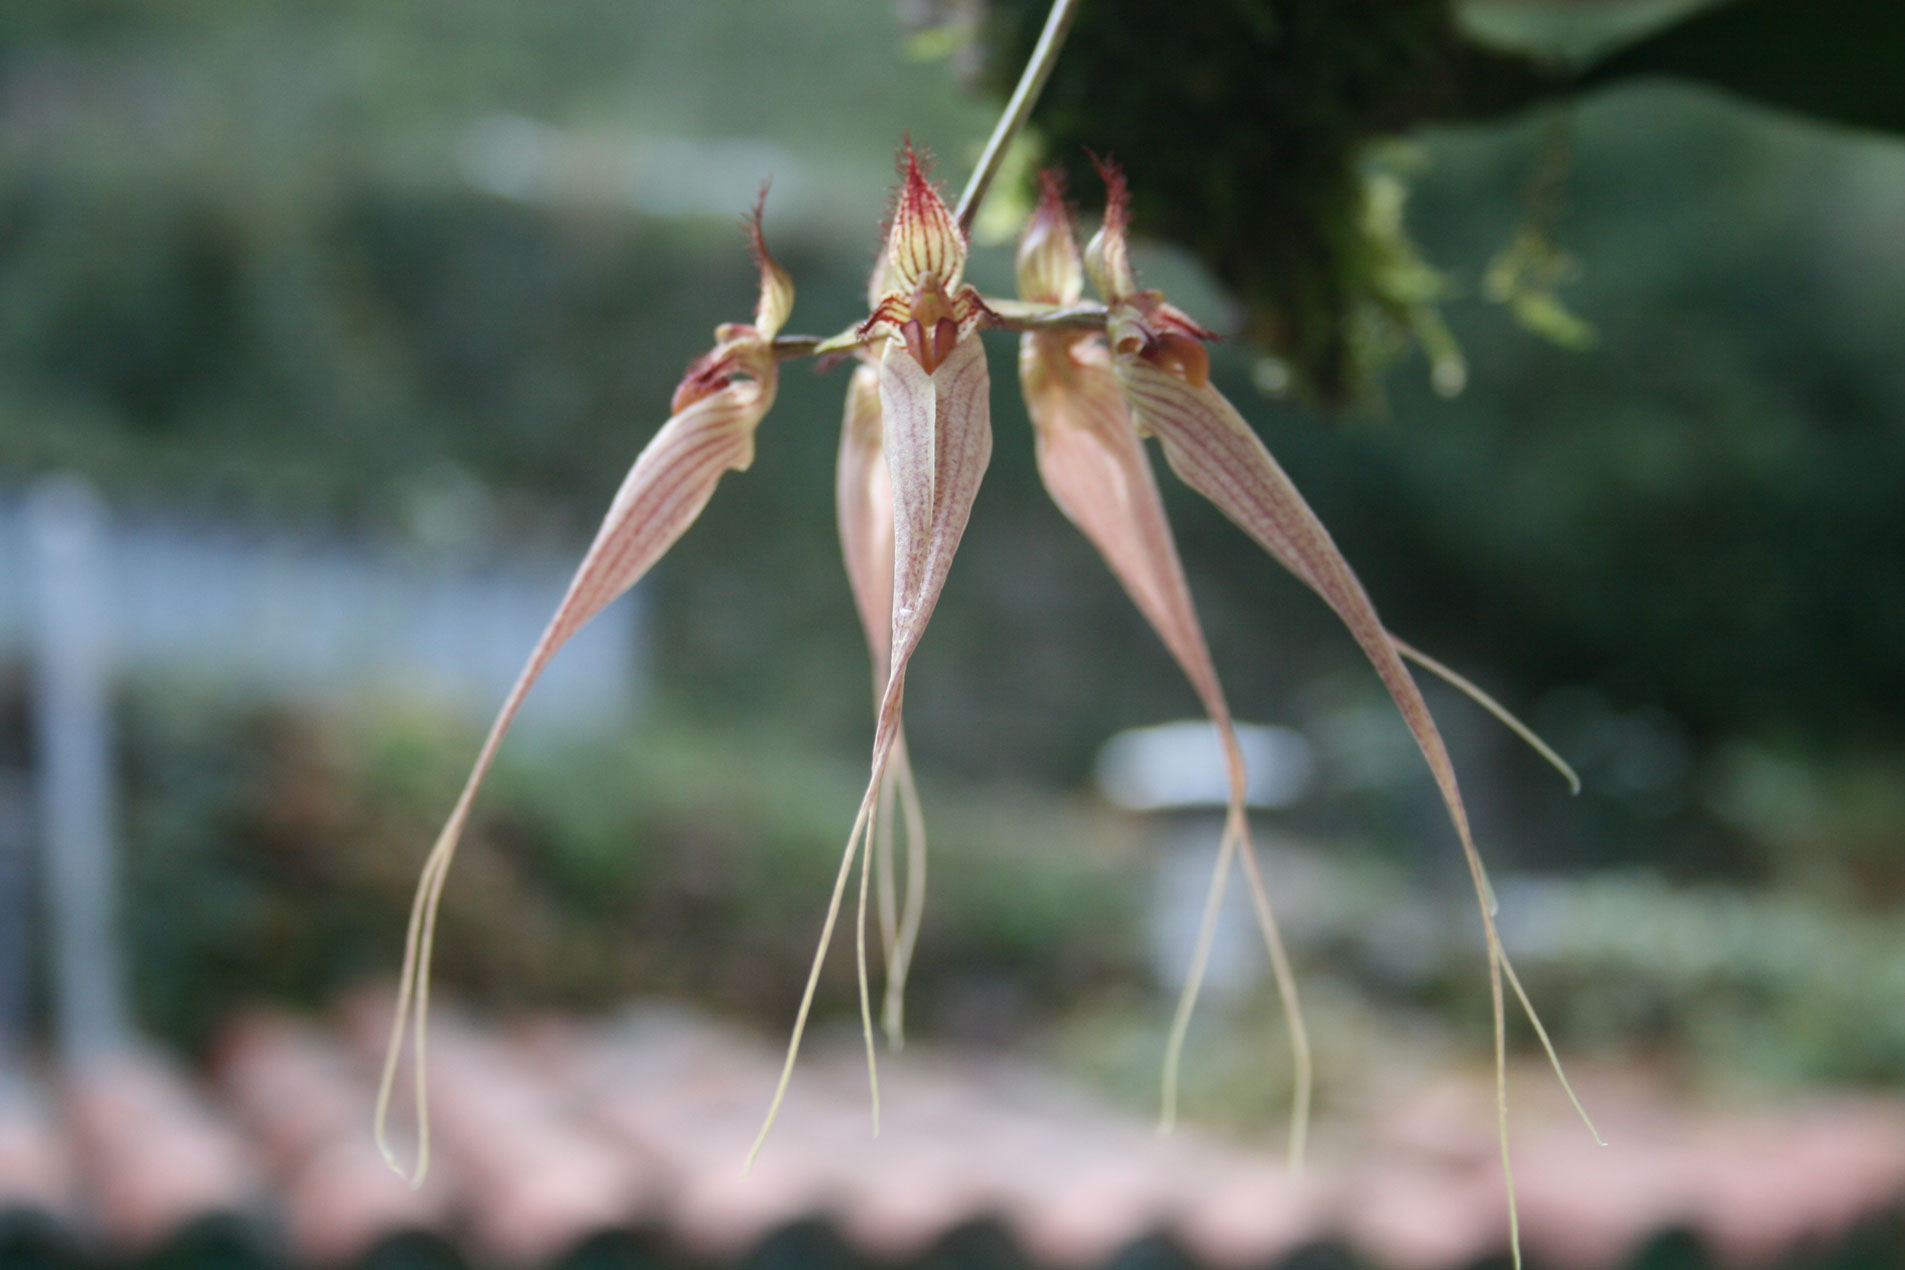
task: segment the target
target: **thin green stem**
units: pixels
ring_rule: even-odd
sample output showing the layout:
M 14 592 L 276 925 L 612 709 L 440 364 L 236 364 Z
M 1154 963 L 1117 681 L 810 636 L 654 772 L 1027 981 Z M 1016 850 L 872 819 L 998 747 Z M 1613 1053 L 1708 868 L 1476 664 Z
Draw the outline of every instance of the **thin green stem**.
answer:
M 1052 330 L 1076 330 L 1103 331 L 1107 325 L 1107 310 L 1101 303 L 1086 301 L 1063 306 L 1023 300 L 983 297 L 983 302 L 993 316 L 990 327 L 1020 332 Z
M 861 343 L 862 338 L 854 327 L 830 337 L 823 337 L 808 335 L 782 335 L 774 339 L 771 346 L 776 361 L 787 361 L 850 352 Z
M 962 231 L 969 232 L 980 205 L 1003 160 L 1006 151 L 1023 127 L 1049 75 L 1082 0 L 1054 0 L 1043 29 L 1013 94 L 1000 118 L 962 195 L 956 211 L 957 222 Z

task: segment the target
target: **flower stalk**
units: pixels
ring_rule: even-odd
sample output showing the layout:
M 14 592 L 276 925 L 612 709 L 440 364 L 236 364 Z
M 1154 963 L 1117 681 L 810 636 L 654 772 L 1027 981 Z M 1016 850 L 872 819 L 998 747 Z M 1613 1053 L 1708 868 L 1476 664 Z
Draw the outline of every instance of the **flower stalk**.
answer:
M 956 214 L 957 223 L 962 233 L 969 233 L 977 213 L 1010 145 L 1023 128 L 1057 60 L 1061 48 L 1083 0 L 1054 0 L 1045 24 L 1012 95 L 995 127 L 959 201 Z

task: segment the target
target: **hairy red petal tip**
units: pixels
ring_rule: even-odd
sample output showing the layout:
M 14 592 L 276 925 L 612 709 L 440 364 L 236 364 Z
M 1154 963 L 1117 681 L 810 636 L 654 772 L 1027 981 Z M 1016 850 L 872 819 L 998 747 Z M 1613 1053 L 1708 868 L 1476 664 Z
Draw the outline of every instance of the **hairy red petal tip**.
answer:
M 1056 170 L 1048 169 L 1040 173 L 1041 195 L 1036 209 L 1026 225 L 1016 255 L 1017 284 L 1021 298 L 1048 303 L 1067 304 L 1077 301 L 1082 289 L 1082 271 L 1069 208 L 1065 202 L 1063 178 Z
M 763 340 L 771 340 L 782 328 L 790 315 L 794 297 L 794 288 L 791 278 L 776 262 L 767 248 L 762 227 L 769 183 L 763 182 L 754 207 L 746 219 L 750 240 L 750 249 L 760 271 L 760 294 L 757 302 L 754 326 Z
M 924 182 L 926 172 L 932 165 L 931 155 L 925 156 L 924 160 L 911 141 L 910 132 L 904 132 L 896 164 L 897 169 L 904 182 L 909 184 L 915 180 Z
M 1103 223 L 1086 248 L 1085 267 L 1105 303 L 1115 303 L 1137 292 L 1136 279 L 1129 262 L 1127 245 L 1130 195 L 1128 183 L 1121 168 L 1113 161 L 1087 151 L 1106 186 L 1107 200 Z
M 949 292 L 955 289 L 963 273 L 967 250 L 965 238 L 937 189 L 927 179 L 925 171 L 909 140 L 902 149 L 902 184 L 897 197 L 887 243 L 884 285 L 888 292 L 910 293 L 928 276 Z
M 742 219 L 750 237 L 750 247 L 758 263 L 769 258 L 762 229 L 764 218 L 765 205 L 771 186 L 771 180 L 764 180 L 759 188 L 755 202 L 750 210 Z
M 1120 165 L 1112 158 L 1089 151 L 1086 151 L 1106 188 L 1105 225 L 1121 236 L 1128 230 L 1130 194 L 1128 181 Z

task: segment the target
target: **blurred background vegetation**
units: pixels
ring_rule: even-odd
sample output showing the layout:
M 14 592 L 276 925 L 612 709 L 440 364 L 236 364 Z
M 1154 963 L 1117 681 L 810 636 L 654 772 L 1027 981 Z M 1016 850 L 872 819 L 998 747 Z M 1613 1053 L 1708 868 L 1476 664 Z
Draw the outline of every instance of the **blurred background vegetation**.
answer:
M 1905 1080 L 1905 829 L 1905 252 L 1905 150 L 1893 136 L 1664 80 L 1587 91 L 1595 49 L 1673 15 L 1676 5 L 1376 5 L 1472 41 L 1513 39 L 1492 61 L 1523 95 L 1397 112 L 1385 64 L 1320 53 L 1255 116 L 1226 106 L 1216 64 L 1169 44 L 1133 79 L 1108 5 L 1083 23 L 1029 146 L 1074 167 L 1081 142 L 1119 154 L 1157 235 L 1139 266 L 1184 307 L 1228 333 L 1214 372 L 1312 499 L 1395 629 L 1482 680 L 1582 768 L 1578 800 L 1457 698 L 1437 693 L 1530 981 L 1564 1043 L 1720 1080 Z M 367 540 L 423 558 L 581 544 L 714 324 L 746 313 L 753 281 L 735 219 L 769 176 L 766 233 L 800 287 L 793 327 L 826 334 L 857 319 L 898 138 L 908 132 L 962 180 L 1041 4 L 886 6 L 859 0 L 750 3 L 69 0 L 0 11 L 0 493 L 57 470 L 83 473 L 118 507 Z M 778 1025 L 787 1015 L 866 758 L 867 668 L 834 543 L 831 478 L 843 376 L 792 368 L 749 474 L 732 478 L 651 582 L 653 701 L 625 733 L 523 736 L 507 753 L 447 900 L 441 974 L 469 997 L 501 1004 L 594 1005 L 637 991 L 694 995 Z M 908 697 L 938 856 L 913 1016 L 928 1033 L 979 1039 L 1036 1034 L 1110 1082 L 1148 1095 L 1164 1008 L 1141 953 L 1148 827 L 1105 808 L 1088 785 L 1095 750 L 1115 730 L 1194 712 L 1191 695 L 1095 558 L 1039 491 L 1001 337 L 994 337 L 996 458 Z M 372 693 L 294 702 L 147 676 L 124 684 L 120 709 L 137 1004 L 148 1028 L 193 1045 L 243 996 L 317 1003 L 344 983 L 393 970 L 413 872 L 460 780 L 482 719 Z M 1211 511 L 1167 489 L 1188 569 L 1237 713 L 1302 729 L 1324 760 L 1319 794 L 1270 828 L 1288 847 L 1293 927 L 1324 1018 L 1325 1073 L 1399 1034 L 1474 1038 L 1485 988 L 1455 852 L 1394 712 L 1331 617 Z M 1261 187 L 1231 176 L 1203 119 L 1173 104 L 1201 92 L 1237 137 L 1338 128 L 1308 168 L 1279 140 Z M 1203 1047 L 1210 1110 L 1279 1100 L 1255 1041 Z M 28 765 L 24 668 L 0 669 L 0 766 Z M 1276 320 L 1290 268 L 1348 287 L 1322 304 L 1335 325 Z M 1304 115 L 1335 87 L 1366 109 L 1350 125 Z M 994 242 L 974 258 L 981 286 L 1006 288 L 1010 251 Z M 1155 157 L 1194 158 L 1201 195 Z M 824 1006 L 852 1009 L 845 957 Z M 1230 5 L 1288 19 L 1329 5 Z M 1262 1011 L 1211 1024 L 1254 1038 Z

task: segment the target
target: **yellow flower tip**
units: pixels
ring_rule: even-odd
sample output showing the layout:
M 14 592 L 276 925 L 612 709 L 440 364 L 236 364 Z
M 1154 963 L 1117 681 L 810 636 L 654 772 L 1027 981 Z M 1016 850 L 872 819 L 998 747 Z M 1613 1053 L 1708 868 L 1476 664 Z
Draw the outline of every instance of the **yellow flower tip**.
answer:
M 755 205 L 747 219 L 751 250 L 761 274 L 761 287 L 755 313 L 754 329 L 762 340 L 772 340 L 785 325 L 794 302 L 794 287 L 791 279 L 772 257 L 766 245 L 762 225 L 768 186 L 763 184 Z
M 1071 304 L 1078 300 L 1082 291 L 1082 267 L 1074 236 L 1071 213 L 1065 202 L 1062 175 L 1050 168 L 1040 174 L 1041 198 L 1024 230 L 1016 254 L 1017 285 L 1021 298 L 1052 304 Z
M 1138 289 L 1129 261 L 1127 246 L 1130 196 L 1129 185 L 1120 167 L 1112 160 L 1092 154 L 1091 158 L 1106 186 L 1107 200 L 1103 223 L 1085 249 L 1085 267 L 1101 297 L 1108 304 L 1115 304 L 1133 295 Z
M 901 155 L 902 182 L 897 193 L 887 242 L 882 293 L 911 292 L 930 279 L 950 294 L 958 288 L 967 256 L 966 240 L 953 215 L 936 188 L 928 181 L 920 158 L 909 141 L 903 144 Z

